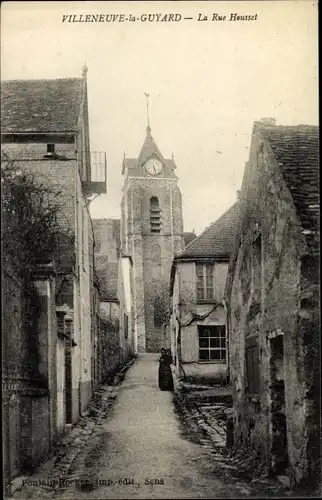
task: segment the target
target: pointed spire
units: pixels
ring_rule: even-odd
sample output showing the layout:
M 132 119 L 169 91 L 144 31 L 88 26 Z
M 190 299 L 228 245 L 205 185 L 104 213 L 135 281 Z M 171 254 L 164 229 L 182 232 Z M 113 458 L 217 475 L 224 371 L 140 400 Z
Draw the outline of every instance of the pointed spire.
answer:
M 144 164 L 150 157 L 154 155 L 155 157 L 159 158 L 160 161 L 164 161 L 163 157 L 154 140 L 151 133 L 150 121 L 149 110 L 149 94 L 145 93 L 147 101 L 147 118 L 146 137 L 143 145 L 140 152 L 138 160 L 138 165 L 140 166 Z
M 144 164 L 147 160 L 153 156 L 157 157 L 160 161 L 164 161 L 163 157 L 158 147 L 155 142 L 150 133 L 149 127 L 147 127 L 147 134 L 139 155 L 138 161 L 138 165 L 140 166 Z

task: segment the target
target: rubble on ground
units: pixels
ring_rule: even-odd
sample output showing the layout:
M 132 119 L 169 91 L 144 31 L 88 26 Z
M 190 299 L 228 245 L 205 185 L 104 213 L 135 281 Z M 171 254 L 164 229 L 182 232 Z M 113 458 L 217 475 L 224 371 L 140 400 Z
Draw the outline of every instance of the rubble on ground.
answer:
M 180 381 L 177 386 L 174 396 L 175 407 L 183 426 L 182 432 L 192 440 L 207 448 L 211 456 L 211 461 L 213 465 L 213 471 L 238 482 L 241 481 L 240 488 L 247 496 L 259 494 L 263 496 L 287 496 L 289 492 L 289 482 L 283 478 L 270 477 L 266 468 L 259 460 L 250 453 L 246 453 L 226 446 L 227 421 L 233 415 L 231 391 L 229 386 L 225 387 L 221 386 L 213 387 L 188 383 Z

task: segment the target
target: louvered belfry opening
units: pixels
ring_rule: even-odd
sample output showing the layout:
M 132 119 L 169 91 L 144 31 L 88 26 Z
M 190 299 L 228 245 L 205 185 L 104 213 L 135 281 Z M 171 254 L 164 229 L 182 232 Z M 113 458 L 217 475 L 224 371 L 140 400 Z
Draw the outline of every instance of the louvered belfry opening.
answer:
M 151 232 L 154 233 L 160 233 L 161 229 L 161 219 L 159 201 L 157 197 L 153 196 L 150 200 L 150 218 Z

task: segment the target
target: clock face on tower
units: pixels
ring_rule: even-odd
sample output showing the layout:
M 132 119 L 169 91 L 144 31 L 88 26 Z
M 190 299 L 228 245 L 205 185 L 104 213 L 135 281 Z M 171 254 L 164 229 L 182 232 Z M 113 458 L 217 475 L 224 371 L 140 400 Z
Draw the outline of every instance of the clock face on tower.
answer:
M 148 160 L 145 166 L 145 168 L 148 174 L 153 175 L 157 175 L 161 172 L 162 168 L 162 163 L 158 160 L 153 158 Z

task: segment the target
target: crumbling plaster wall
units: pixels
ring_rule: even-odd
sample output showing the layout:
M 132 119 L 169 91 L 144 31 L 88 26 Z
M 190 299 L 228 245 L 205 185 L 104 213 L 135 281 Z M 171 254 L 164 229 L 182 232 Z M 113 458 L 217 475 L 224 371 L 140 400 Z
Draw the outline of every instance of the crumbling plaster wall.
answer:
M 301 275 L 301 258 L 307 251 L 306 245 L 290 194 L 269 150 L 265 144 L 261 145 L 260 136 L 254 137 L 250 159 L 251 164 L 242 194 L 242 215 L 240 227 L 240 244 L 231 288 L 230 309 L 230 363 L 234 394 L 234 434 L 235 444 L 254 451 L 269 467 L 271 463 L 272 430 L 271 426 L 270 355 L 269 335 L 282 334 L 284 341 L 284 367 L 288 449 L 290 472 L 293 482 L 299 482 L 305 473 L 307 459 L 304 457 L 308 439 L 306 427 L 307 400 L 306 396 L 305 355 L 300 318 L 304 313 L 300 311 Z M 260 395 L 247 395 L 245 383 L 245 339 L 249 336 L 258 336 L 260 367 Z M 252 248 L 256 223 L 261 233 L 262 242 L 260 310 L 252 309 L 256 292 L 252 275 Z M 308 279 L 308 288 L 313 286 Z

